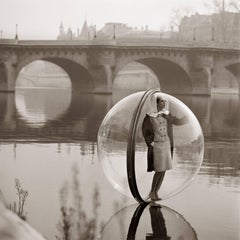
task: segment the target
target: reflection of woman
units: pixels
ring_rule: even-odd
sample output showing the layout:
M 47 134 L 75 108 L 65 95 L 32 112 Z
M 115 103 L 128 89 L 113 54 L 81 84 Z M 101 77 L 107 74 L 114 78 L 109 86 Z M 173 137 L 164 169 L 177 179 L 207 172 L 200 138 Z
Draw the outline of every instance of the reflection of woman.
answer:
M 157 194 L 159 190 L 163 180 L 166 171 L 172 169 L 173 143 L 173 125 L 181 125 L 187 122 L 185 117 L 180 119 L 176 117 L 172 116 L 168 109 L 168 101 L 163 97 L 158 96 L 156 99 L 157 111 L 154 111 L 147 114 L 143 120 L 142 131 L 145 141 L 148 147 L 148 167 L 147 171 L 155 171 L 153 178 L 151 190 L 149 196 L 153 200 L 158 200 L 160 199 Z
M 165 220 L 161 211 L 161 206 L 159 205 L 153 205 L 149 207 L 149 210 L 151 218 L 151 224 L 153 233 L 149 234 L 148 235 L 147 233 L 146 240 L 153 240 L 157 239 L 162 240 L 169 240 L 172 238 L 167 235 L 167 230 L 165 222 Z

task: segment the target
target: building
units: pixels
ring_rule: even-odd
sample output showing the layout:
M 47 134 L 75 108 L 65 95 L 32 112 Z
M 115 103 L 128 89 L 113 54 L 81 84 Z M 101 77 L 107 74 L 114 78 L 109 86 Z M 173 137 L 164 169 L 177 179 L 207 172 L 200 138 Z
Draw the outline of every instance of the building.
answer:
M 76 33 L 70 28 L 65 30 L 62 22 L 60 25 L 59 30 L 59 35 L 57 36 L 57 40 L 91 40 L 95 38 L 101 39 L 124 38 L 135 38 L 150 39 L 148 38 L 160 39 L 175 38 L 177 34 L 172 28 L 170 31 L 160 31 L 149 30 L 148 26 L 143 27 L 139 28 L 133 27 L 129 27 L 126 23 L 110 22 L 106 23 L 103 28 L 98 31 L 96 30 L 96 26 L 88 26 L 86 20 L 85 20 L 82 27 L 81 32 L 78 28 Z
M 212 41 L 227 43 L 239 43 L 240 39 L 240 12 L 236 13 L 223 11 L 223 12 L 210 15 L 201 15 L 197 13 L 189 17 L 185 16 L 182 20 L 179 27 L 179 40 L 186 41 L 186 40 L 191 41 L 211 42 Z
M 96 33 L 96 29 L 95 26 L 88 26 L 86 20 L 85 20 L 82 27 L 81 32 L 80 31 L 78 27 L 77 32 L 73 32 L 71 28 L 69 27 L 66 31 L 64 28 L 63 23 L 60 24 L 59 31 L 59 35 L 57 36 L 57 40 L 89 40 L 93 39 Z

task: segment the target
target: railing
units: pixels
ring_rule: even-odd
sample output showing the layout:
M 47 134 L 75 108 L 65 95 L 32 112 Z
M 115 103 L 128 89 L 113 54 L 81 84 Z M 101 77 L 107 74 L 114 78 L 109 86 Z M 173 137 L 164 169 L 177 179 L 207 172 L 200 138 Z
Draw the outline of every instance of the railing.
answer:
M 14 39 L 0 39 L 0 44 L 5 44 L 3 45 L 8 44 L 18 44 L 18 40 Z
M 6 39 L 0 39 L 0 45 L 9 45 L 32 46 L 50 46 L 48 47 L 55 46 L 92 46 L 90 45 L 97 46 L 95 45 L 104 46 L 102 45 L 111 46 L 146 46 L 144 47 L 153 46 L 161 46 L 184 47 L 204 47 L 228 49 L 240 49 L 240 41 L 231 41 L 225 42 L 217 40 L 211 41 L 187 40 L 180 40 L 176 38 L 135 38 L 134 37 L 126 38 L 120 37 L 122 38 L 108 39 L 103 39 L 97 38 L 90 40 L 28 40 Z

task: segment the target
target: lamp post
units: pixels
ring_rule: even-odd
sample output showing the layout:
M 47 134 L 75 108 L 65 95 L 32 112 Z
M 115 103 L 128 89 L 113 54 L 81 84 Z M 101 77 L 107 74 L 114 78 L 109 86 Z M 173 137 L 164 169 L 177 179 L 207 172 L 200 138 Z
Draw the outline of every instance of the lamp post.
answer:
M 116 37 L 115 32 L 115 23 L 113 26 L 113 39 L 117 38 Z
M 16 29 L 15 40 L 18 40 L 18 24 L 16 24 Z
M 98 38 L 97 37 L 96 28 L 96 24 L 94 27 L 94 39 Z
M 193 41 L 197 40 L 196 39 L 196 27 L 194 27 L 193 37 Z
M 161 41 L 163 37 L 163 33 L 161 31 L 160 35 L 160 39 Z
M 214 31 L 214 27 L 212 27 L 212 36 L 211 40 L 214 41 L 215 40 Z

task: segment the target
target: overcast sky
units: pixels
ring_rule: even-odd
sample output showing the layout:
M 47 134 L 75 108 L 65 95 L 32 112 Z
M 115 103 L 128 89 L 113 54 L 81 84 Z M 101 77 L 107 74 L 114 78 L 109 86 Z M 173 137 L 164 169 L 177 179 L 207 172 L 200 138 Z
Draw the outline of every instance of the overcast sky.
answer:
M 56 39 L 59 31 L 59 26 L 62 21 L 65 28 L 71 27 L 74 32 L 83 25 L 84 19 L 86 19 L 88 25 L 96 25 L 98 31 L 107 22 L 120 22 L 125 23 L 132 27 L 140 27 L 148 25 L 149 29 L 169 28 L 174 9 L 188 7 L 192 9 L 192 12 L 207 13 L 206 7 L 204 4 L 205 0 L 0 0 L 0 28 L 3 38 L 13 38 L 15 34 L 16 24 L 18 25 L 18 33 L 19 39 Z

